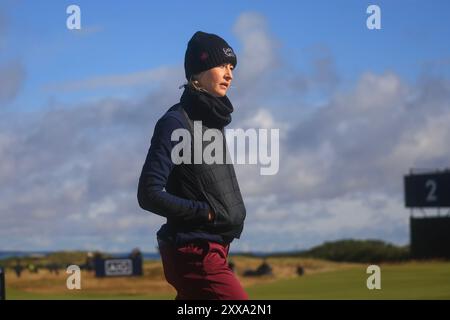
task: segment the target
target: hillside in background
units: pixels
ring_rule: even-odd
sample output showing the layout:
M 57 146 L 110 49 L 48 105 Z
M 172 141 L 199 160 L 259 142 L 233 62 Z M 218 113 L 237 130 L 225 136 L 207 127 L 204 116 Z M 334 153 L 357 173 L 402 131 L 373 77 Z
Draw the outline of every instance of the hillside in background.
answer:
M 306 257 L 322 259 L 339 262 L 359 262 L 366 263 L 391 262 L 404 261 L 410 258 L 409 246 L 396 246 L 380 240 L 366 240 L 344 239 L 332 242 L 328 242 L 305 251 L 280 253 L 271 255 L 272 256 L 287 256 Z

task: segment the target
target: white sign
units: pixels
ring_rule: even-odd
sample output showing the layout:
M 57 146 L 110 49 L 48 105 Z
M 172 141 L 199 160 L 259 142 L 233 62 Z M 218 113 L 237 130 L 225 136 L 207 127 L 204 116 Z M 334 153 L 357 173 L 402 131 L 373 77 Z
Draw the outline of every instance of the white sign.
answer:
M 130 259 L 112 259 L 110 260 L 105 260 L 105 275 L 110 276 L 132 275 L 132 260 Z

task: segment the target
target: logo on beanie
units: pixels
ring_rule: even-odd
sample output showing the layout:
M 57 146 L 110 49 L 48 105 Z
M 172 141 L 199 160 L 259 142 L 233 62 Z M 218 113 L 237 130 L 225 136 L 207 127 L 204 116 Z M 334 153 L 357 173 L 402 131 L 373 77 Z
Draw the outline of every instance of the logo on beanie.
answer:
M 200 56 L 200 60 L 202 61 L 206 61 L 204 60 L 208 59 L 209 56 L 207 52 L 202 52 Z
M 235 55 L 232 49 L 230 48 L 223 48 L 223 51 L 226 56 L 230 57 L 234 57 Z

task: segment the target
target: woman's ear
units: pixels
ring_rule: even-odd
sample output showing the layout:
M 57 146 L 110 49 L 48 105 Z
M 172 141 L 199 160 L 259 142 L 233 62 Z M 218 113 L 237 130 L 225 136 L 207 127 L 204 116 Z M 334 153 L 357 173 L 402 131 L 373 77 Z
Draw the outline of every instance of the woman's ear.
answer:
M 192 81 L 192 82 L 195 86 L 200 87 L 200 83 L 198 79 L 198 76 L 196 75 L 194 75 L 191 77 Z

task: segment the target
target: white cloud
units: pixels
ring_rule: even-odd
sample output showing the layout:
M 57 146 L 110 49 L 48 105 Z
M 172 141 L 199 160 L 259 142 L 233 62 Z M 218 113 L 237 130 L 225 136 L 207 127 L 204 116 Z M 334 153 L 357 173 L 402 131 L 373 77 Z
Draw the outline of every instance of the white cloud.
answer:
M 182 73 L 178 70 L 181 68 L 164 67 L 124 74 L 98 76 L 80 80 L 73 80 L 61 83 L 57 83 L 45 85 L 43 89 L 47 91 L 64 92 L 87 90 L 97 90 L 101 88 L 117 88 L 143 86 L 150 87 L 156 83 L 166 81 L 169 79 L 175 83 L 182 83 Z
M 25 80 L 25 70 L 23 66 L 20 62 L 16 61 L 11 61 L 4 65 L 0 65 L 0 103 L 7 103 L 12 101 L 18 94 Z
M 450 117 L 450 84 L 445 78 L 422 77 L 414 84 L 406 82 L 393 72 L 383 74 L 365 73 L 344 91 L 334 84 L 339 77 L 334 72 L 332 54 L 312 59 L 312 73 L 299 72 L 277 54 L 278 43 L 263 16 L 248 12 L 238 19 L 234 30 L 242 42 L 243 51 L 239 56 L 236 77 L 237 87 L 233 90 L 231 99 L 236 108 L 230 128 L 280 128 L 280 170 L 276 176 L 260 176 L 258 166 L 238 165 L 236 169 L 248 213 L 242 240 L 234 242 L 234 249 L 277 249 L 304 248 L 324 241 L 345 237 L 379 238 L 400 243 L 407 242 L 407 212 L 402 205 L 402 176 L 412 167 L 445 167 L 449 165 Z M 88 90 L 109 87 L 146 85 L 151 80 L 158 85 L 148 96 L 134 99 L 108 99 L 71 106 L 46 109 L 25 114 L 8 114 L 0 119 L 0 236 L 8 241 L 0 244 L 1 249 L 79 248 L 107 250 L 111 248 L 127 250 L 135 246 L 154 251 L 155 232 L 164 221 L 161 217 L 140 210 L 136 198 L 137 180 L 148 149 L 155 121 L 172 105 L 178 101 L 180 93 L 176 88 L 182 81 L 182 66 L 174 66 L 115 76 L 103 76 L 51 86 L 51 90 Z M 324 90 L 324 103 L 319 108 L 299 99 L 305 94 L 320 87 L 321 80 L 334 90 Z
M 114 212 L 117 210 L 116 203 L 110 198 L 105 198 L 107 199 L 102 199 L 101 201 L 93 203 L 90 204 L 89 209 L 87 215 L 88 218 L 93 219 L 105 219 L 105 217 Z
M 267 23 L 265 17 L 257 13 L 245 13 L 240 15 L 234 27 L 234 32 L 240 40 L 243 45 L 243 49 L 238 58 L 238 75 L 240 83 L 254 81 L 259 77 L 267 72 L 267 70 L 275 67 L 277 62 L 276 53 L 276 43 L 274 38 L 269 35 Z M 240 59 L 243 63 L 239 63 Z
M 450 99 L 450 88 L 444 79 L 436 86 L 436 79 L 431 78 L 412 85 L 406 83 L 393 73 L 379 75 L 367 73 L 362 75 L 356 84 L 346 92 L 339 92 L 308 118 L 292 121 L 286 135 L 288 139 L 281 140 L 280 171 L 278 175 L 269 177 L 258 176 L 256 168 L 246 165 L 238 166 L 236 171 L 249 210 L 243 243 L 256 243 L 261 250 L 274 243 L 280 250 L 285 249 L 287 238 L 294 243 L 303 243 L 306 248 L 325 240 L 349 237 L 379 238 L 402 244 L 408 241 L 408 221 L 409 211 L 403 207 L 403 176 L 411 167 L 430 168 L 449 168 L 448 155 L 450 151 L 450 128 L 447 124 L 450 120 L 450 109 L 446 108 Z M 429 81 L 441 90 L 429 95 Z

